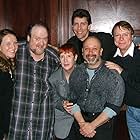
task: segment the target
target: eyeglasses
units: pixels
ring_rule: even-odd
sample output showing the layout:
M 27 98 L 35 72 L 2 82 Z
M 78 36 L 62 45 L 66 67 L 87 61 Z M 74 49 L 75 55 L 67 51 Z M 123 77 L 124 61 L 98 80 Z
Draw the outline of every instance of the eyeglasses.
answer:
M 42 41 L 46 44 L 48 40 L 48 37 L 43 38 L 35 36 L 30 37 L 35 41 L 38 42 Z
M 115 39 L 116 38 L 120 38 L 121 37 L 126 38 L 132 35 L 130 34 L 132 33 L 125 32 L 127 33 L 117 34 L 117 33 L 113 35 Z

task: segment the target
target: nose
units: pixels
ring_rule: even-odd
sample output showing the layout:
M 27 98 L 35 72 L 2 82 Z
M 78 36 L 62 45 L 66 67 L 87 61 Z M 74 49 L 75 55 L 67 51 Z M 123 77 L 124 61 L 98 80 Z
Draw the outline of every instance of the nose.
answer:
M 40 45 L 44 45 L 44 40 L 42 39 L 39 40 Z
M 120 40 L 123 40 L 124 38 L 124 36 L 122 35 L 120 35 Z
M 67 62 L 67 58 L 65 56 L 64 58 L 64 62 Z
M 94 54 L 94 53 L 93 49 L 89 49 L 89 54 Z
M 78 28 L 80 31 L 81 27 L 81 24 L 78 24 Z

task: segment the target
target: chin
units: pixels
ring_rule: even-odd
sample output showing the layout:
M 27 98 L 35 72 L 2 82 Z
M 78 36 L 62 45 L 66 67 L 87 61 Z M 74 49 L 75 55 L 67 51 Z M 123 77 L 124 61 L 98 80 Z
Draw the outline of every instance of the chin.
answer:
M 12 59 L 15 58 L 15 55 L 11 55 L 7 56 L 8 59 Z
M 81 39 L 79 40 L 83 39 L 83 36 L 78 36 L 77 34 L 78 39 Z
M 65 67 L 63 67 L 64 70 L 69 71 L 70 69 L 71 68 Z
M 35 55 L 36 53 L 36 55 L 40 55 L 44 54 L 44 51 L 36 51 Z

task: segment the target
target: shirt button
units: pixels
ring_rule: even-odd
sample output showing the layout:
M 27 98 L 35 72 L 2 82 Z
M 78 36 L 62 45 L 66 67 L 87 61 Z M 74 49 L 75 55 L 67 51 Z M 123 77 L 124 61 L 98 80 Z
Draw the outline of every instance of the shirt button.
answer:
M 89 91 L 89 89 L 86 89 L 86 91 Z

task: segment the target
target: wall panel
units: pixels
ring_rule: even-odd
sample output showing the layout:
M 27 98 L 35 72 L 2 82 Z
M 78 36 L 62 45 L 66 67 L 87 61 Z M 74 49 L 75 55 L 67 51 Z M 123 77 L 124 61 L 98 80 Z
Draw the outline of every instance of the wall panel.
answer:
M 60 30 L 61 28 L 60 34 L 62 35 L 62 39 L 59 39 L 60 44 L 61 44 L 67 40 L 67 39 L 73 35 L 71 28 L 71 17 L 73 10 L 77 9 L 78 8 L 83 8 L 89 10 L 89 11 L 91 14 L 92 19 L 92 23 L 91 30 L 96 32 L 101 31 L 107 32 L 111 33 L 112 28 L 115 23 L 121 20 L 125 20 L 131 23 L 134 28 L 136 34 L 139 35 L 140 35 L 140 4 L 139 0 L 96 0 L 68 0 L 66 1 L 68 6 L 66 10 L 66 6 L 62 3 L 64 2 L 58 3 L 61 5 L 62 9 L 61 13 L 61 17 L 63 17 L 62 23 L 59 24 L 59 29 Z M 60 27 L 62 25 L 64 25 L 63 21 L 67 21 L 69 23 L 65 23 L 65 25 L 69 29 L 65 30 L 62 28 L 67 28 L 65 27 Z M 64 0 L 59 0 L 62 1 Z
M 71 37 L 73 34 L 71 27 L 71 18 L 73 10 L 77 9 L 78 8 L 84 8 L 90 11 L 92 18 L 92 26 L 91 30 L 94 31 L 98 31 L 111 32 L 111 30 L 113 26 L 117 21 L 122 20 L 126 20 L 130 22 L 133 26 L 135 30 L 136 34 L 140 35 L 140 4 L 139 0 L 84 0 L 0 0 L 0 29 L 5 28 L 11 28 L 15 30 L 20 37 L 25 37 L 25 31 L 27 27 L 29 24 L 37 22 L 42 21 L 47 24 L 50 29 L 50 38 L 49 40 L 52 45 L 59 46 L 67 41 L 67 39 Z

